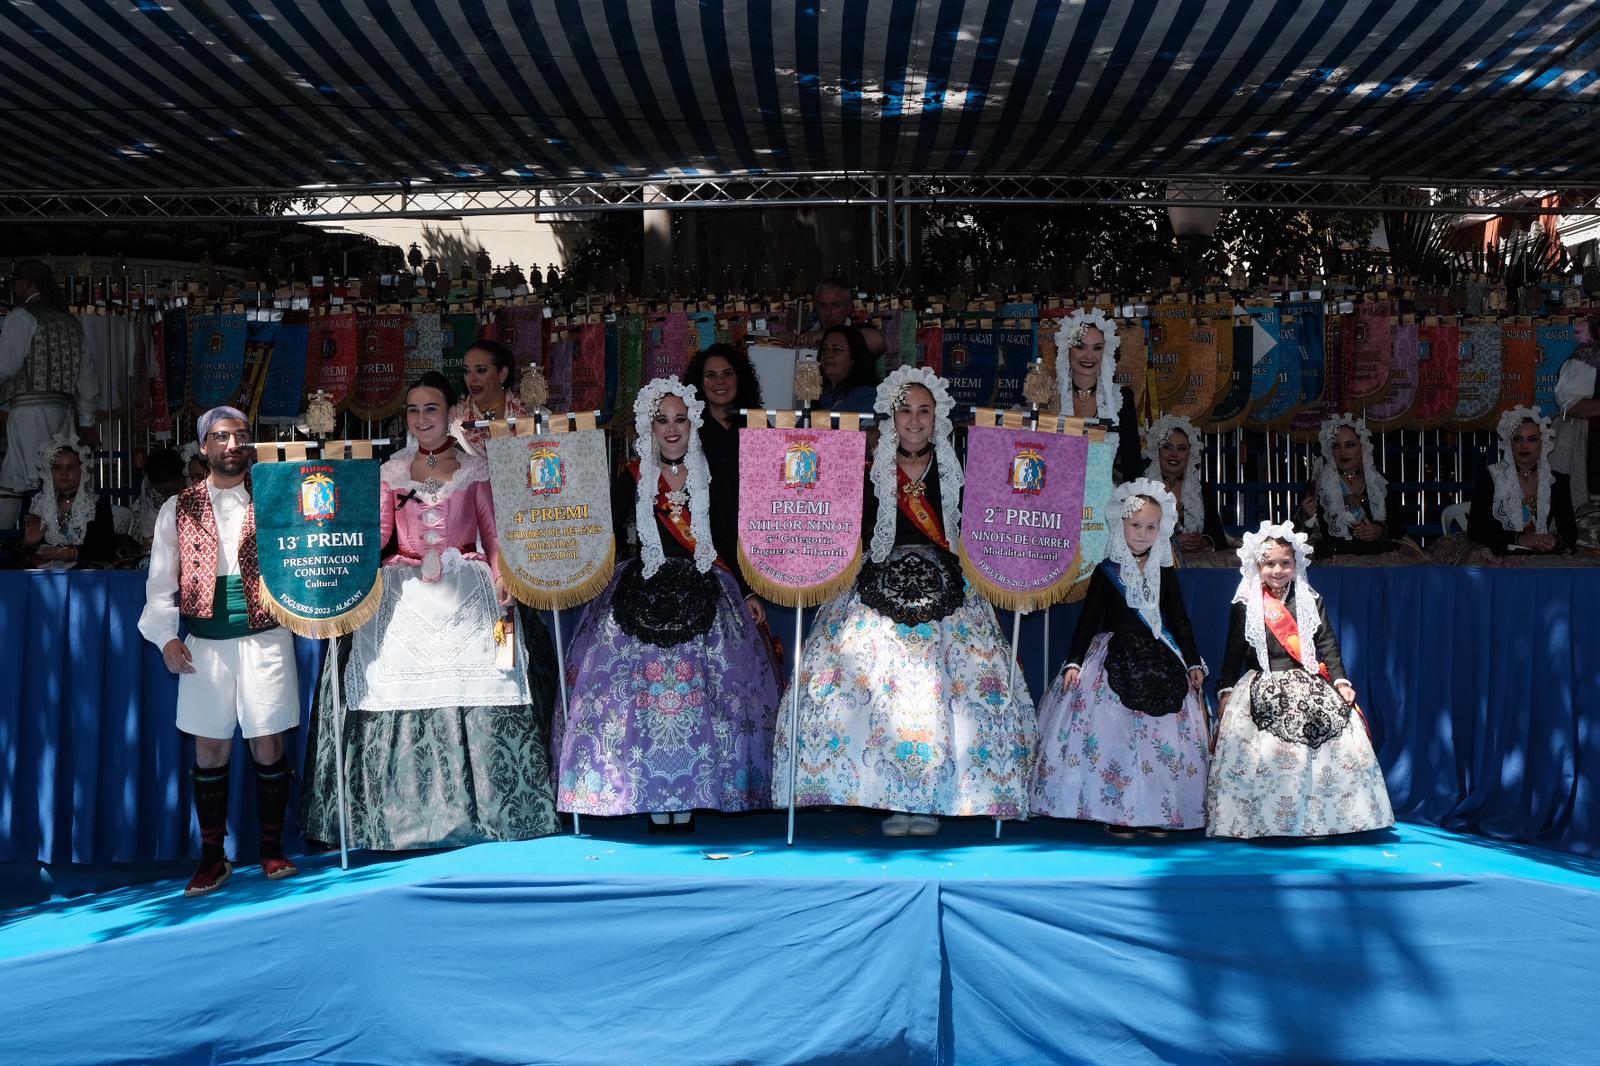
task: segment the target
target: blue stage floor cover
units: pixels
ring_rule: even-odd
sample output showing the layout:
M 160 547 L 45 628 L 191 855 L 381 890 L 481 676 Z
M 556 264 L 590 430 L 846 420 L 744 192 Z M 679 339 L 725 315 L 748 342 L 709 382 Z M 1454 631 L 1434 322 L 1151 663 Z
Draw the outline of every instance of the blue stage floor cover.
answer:
M 330 855 L 307 860 L 300 878 L 272 884 L 245 867 L 215 896 L 185 901 L 179 881 L 131 886 L 0 914 L 0 1060 L 19 1063 L 239 1062 L 258 1063 L 1049 1063 L 1600 1062 L 1594 1019 L 1600 973 L 1600 862 L 1416 826 L 1332 842 L 1224 843 L 1186 834 L 1124 842 L 1085 825 L 1044 820 L 1011 825 L 996 843 L 990 821 L 949 821 L 938 838 L 885 840 L 868 813 L 802 814 L 796 848 L 784 848 L 782 815 L 705 818 L 695 836 L 649 838 L 639 820 L 584 819 L 586 834 L 401 857 L 356 853 L 348 872 Z

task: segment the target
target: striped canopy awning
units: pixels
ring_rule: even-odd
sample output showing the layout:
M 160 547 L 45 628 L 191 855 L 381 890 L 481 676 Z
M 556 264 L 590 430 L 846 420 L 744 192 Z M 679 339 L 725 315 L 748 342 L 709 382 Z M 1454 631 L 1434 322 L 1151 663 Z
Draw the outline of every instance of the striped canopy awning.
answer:
M 357 187 L 403 182 L 514 184 L 844 171 L 882 174 L 1391 179 L 1494 185 L 1590 182 L 1600 173 L 1600 123 L 1597 117 L 1600 4 L 1570 0 L 1092 0 L 1028 3 L 1021 0 L 352 0 L 35 0 L 0 4 L 0 194 L 50 190 L 116 191 Z

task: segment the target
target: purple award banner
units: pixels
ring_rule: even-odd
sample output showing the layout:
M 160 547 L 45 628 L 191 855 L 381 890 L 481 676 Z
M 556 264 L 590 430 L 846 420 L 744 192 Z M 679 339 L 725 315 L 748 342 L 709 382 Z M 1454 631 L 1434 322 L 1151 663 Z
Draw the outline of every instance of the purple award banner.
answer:
M 865 475 L 865 434 L 858 430 L 827 430 L 747 428 L 740 430 L 739 565 L 751 587 L 767 599 L 785 606 L 814 606 L 835 596 L 855 581 L 861 562 L 863 530 L 863 494 Z
M 974 587 L 995 605 L 1007 610 L 1026 612 L 1044 609 L 1067 597 L 1075 582 L 1080 544 L 1086 469 L 1089 450 L 1087 437 L 1035 431 L 975 426 L 969 431 L 965 489 L 963 494 L 960 551 L 963 568 Z

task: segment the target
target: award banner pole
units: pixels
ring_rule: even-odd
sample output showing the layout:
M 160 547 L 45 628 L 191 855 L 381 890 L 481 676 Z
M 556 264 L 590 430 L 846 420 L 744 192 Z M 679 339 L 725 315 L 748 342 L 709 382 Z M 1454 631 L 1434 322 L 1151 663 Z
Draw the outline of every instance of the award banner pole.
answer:
M 559 610 L 551 610 L 551 615 L 558 670 L 558 688 L 561 698 L 561 711 L 564 723 L 568 715 L 568 699 L 565 676 L 564 647 Z M 573 811 L 574 835 L 581 835 L 580 814 Z M 560 753 L 555 751 L 554 756 L 559 763 Z
M 791 696 L 789 712 L 789 778 L 786 846 L 794 846 L 797 768 L 797 739 L 800 669 L 802 661 L 802 626 L 804 607 L 796 603 L 795 612 L 794 666 L 791 679 Z
M 1014 689 L 1018 679 L 1018 649 L 1022 619 L 1024 612 L 1018 611 L 1013 613 L 1013 623 L 1010 650 L 1010 666 L 1008 688 L 1008 699 L 1014 700 Z M 995 817 L 995 840 L 1001 839 L 1002 831 L 1002 819 Z
M 329 656 L 332 662 L 332 694 L 334 706 L 335 732 L 334 742 L 341 870 L 348 870 L 348 830 L 349 814 L 346 778 L 343 755 L 345 716 L 341 672 L 338 658 L 337 637 L 330 636 L 327 641 Z

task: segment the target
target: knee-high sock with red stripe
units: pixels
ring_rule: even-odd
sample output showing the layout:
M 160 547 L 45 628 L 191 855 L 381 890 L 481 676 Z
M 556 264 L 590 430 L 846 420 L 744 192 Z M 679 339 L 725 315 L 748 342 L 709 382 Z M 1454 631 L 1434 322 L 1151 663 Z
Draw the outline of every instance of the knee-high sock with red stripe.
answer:
M 202 839 L 202 864 L 212 865 L 225 859 L 224 844 L 229 803 L 229 765 L 205 769 L 197 764 L 193 769 L 194 803 Z
M 254 764 L 257 808 L 261 840 L 260 851 L 262 859 L 282 859 L 284 855 L 281 839 L 287 808 L 291 775 L 288 759 L 286 755 L 270 765 Z

